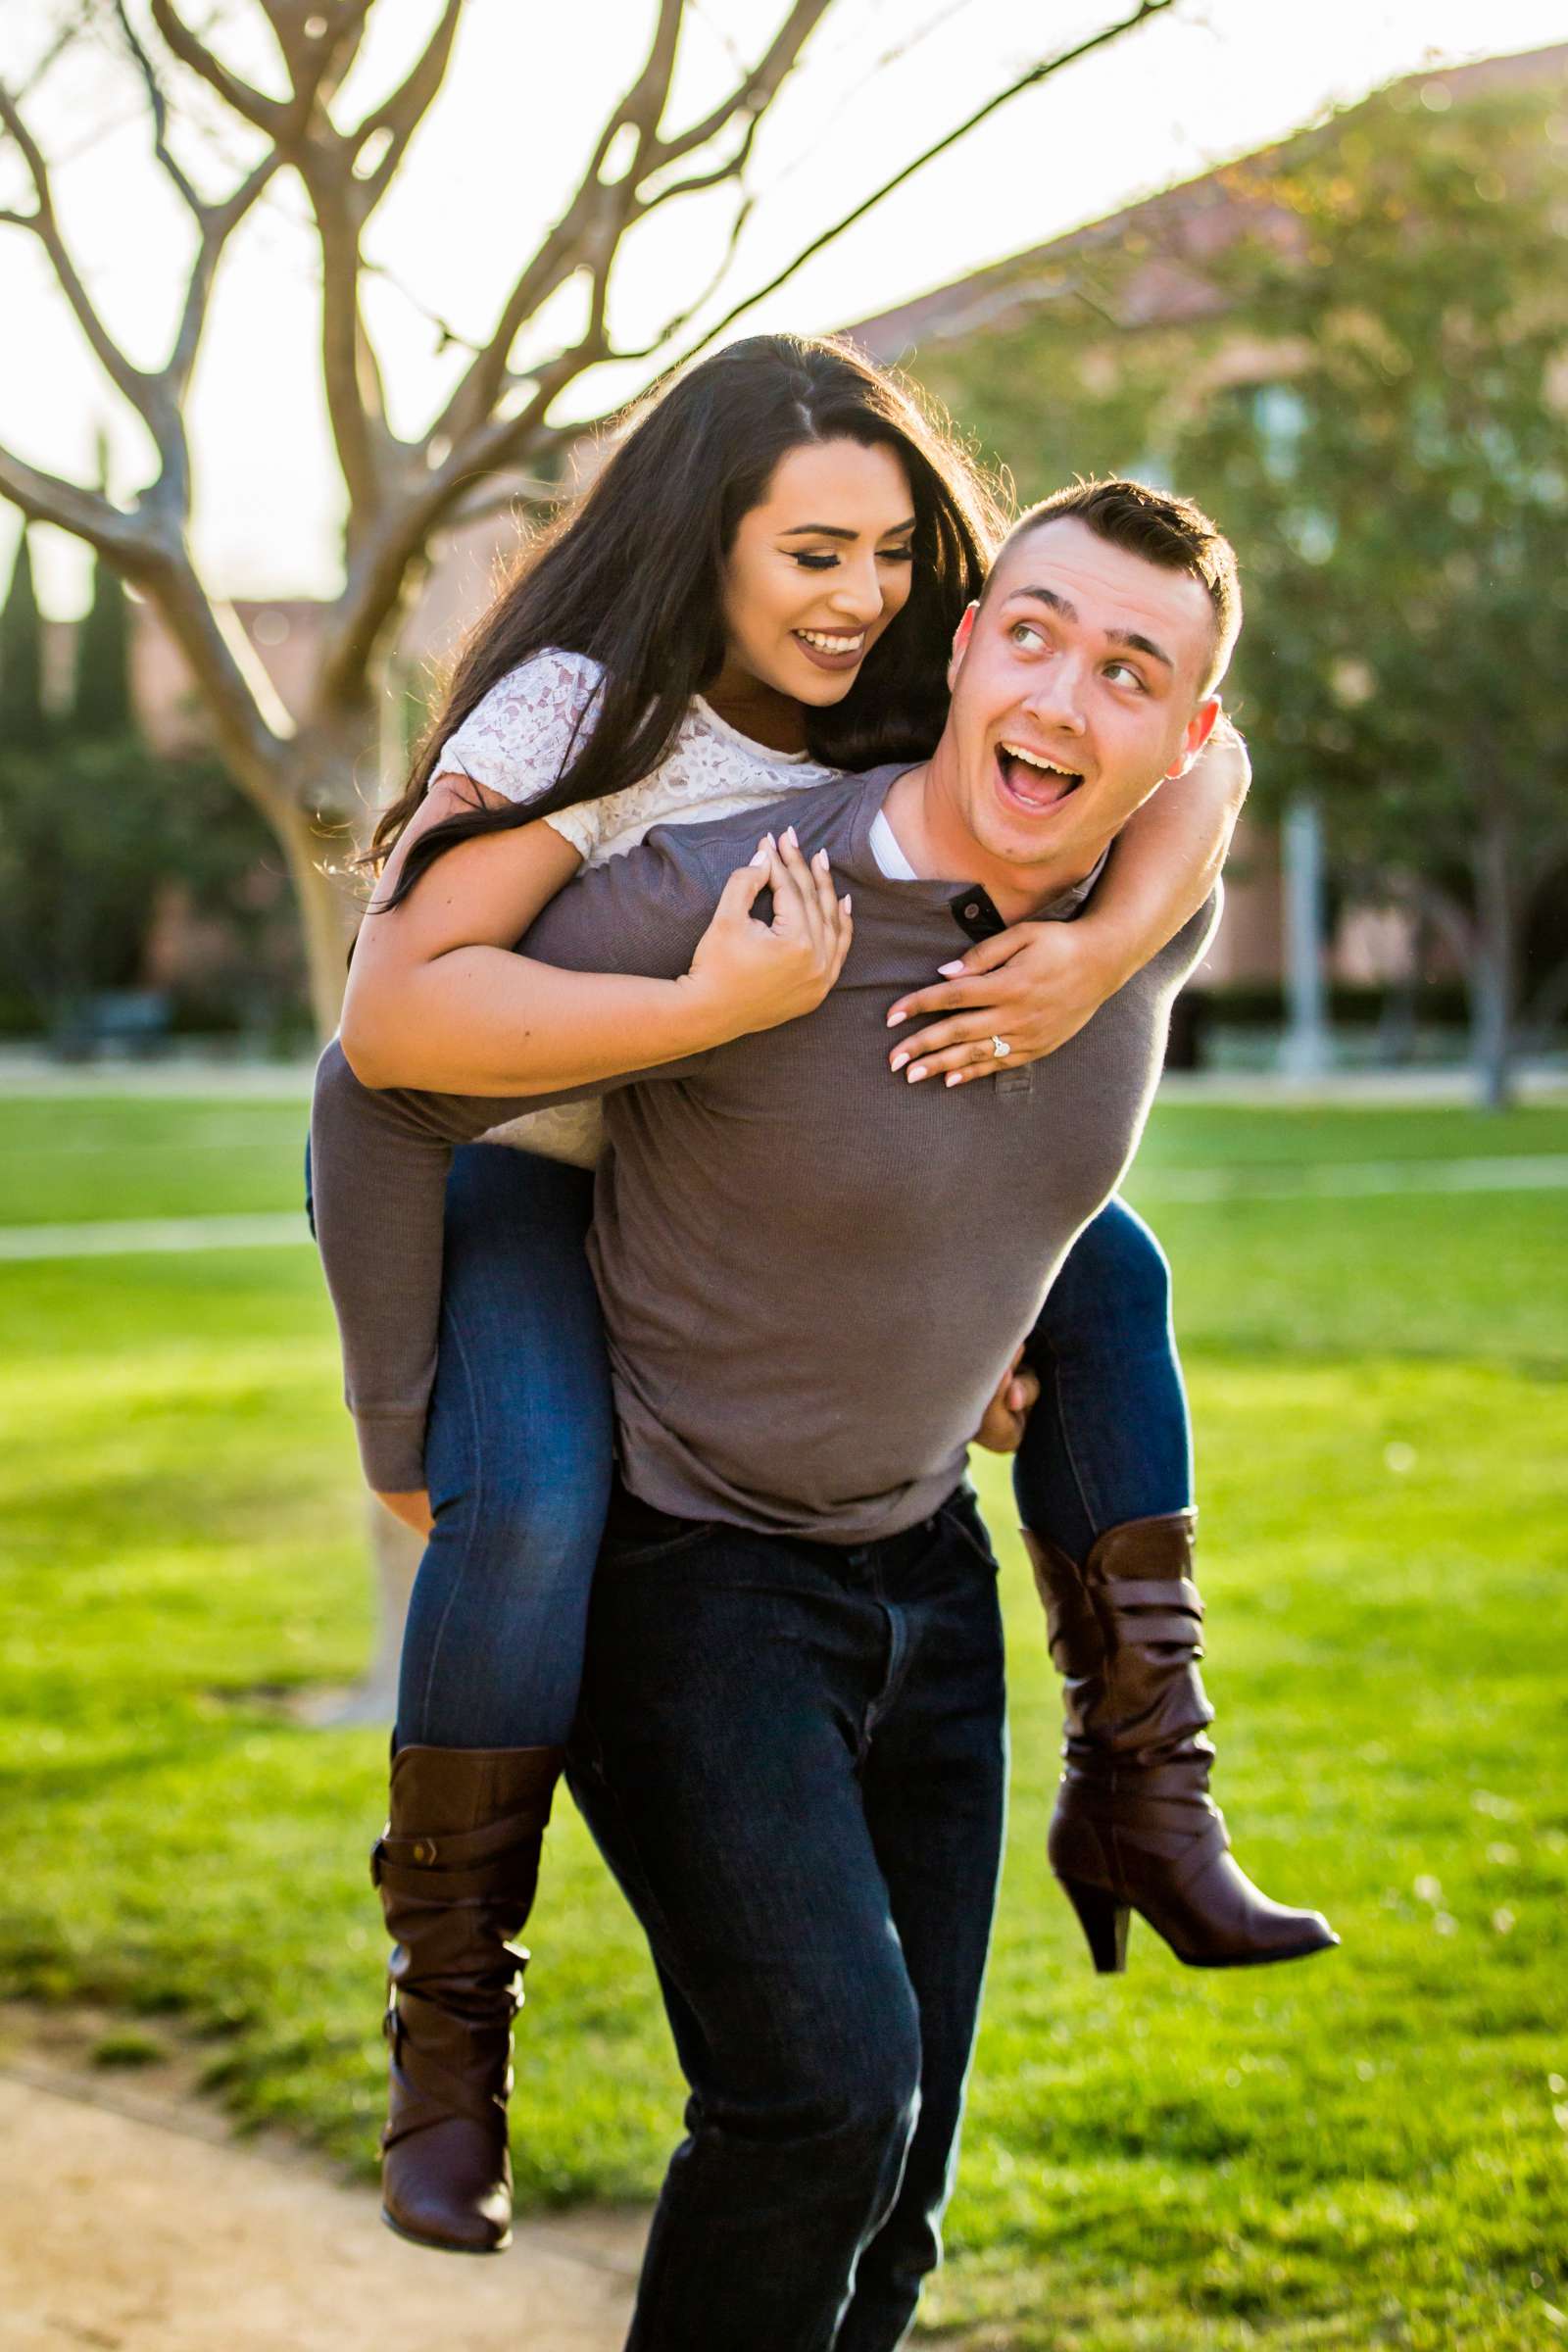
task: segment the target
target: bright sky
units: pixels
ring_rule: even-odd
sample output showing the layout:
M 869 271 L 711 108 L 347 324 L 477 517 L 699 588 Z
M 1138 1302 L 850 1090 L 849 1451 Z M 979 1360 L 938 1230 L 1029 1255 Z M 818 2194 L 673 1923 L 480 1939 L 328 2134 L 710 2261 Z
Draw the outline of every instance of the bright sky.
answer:
M 737 327 L 829 328 L 877 312 L 1265 142 L 1401 73 L 1562 38 L 1563 0 L 1179 0 L 1172 12 L 1014 102 L 872 215 Z M 642 57 L 653 0 L 579 0 L 562 9 L 470 0 L 447 83 L 372 233 L 370 253 L 386 270 L 368 306 L 387 366 L 396 425 L 411 431 L 435 408 L 458 356 L 437 360 L 429 312 L 477 339 L 515 270 L 565 198 L 603 113 Z M 1029 64 L 1104 22 L 1119 0 L 1020 7 L 1017 0 L 837 0 L 760 138 L 753 177 L 759 195 L 729 297 L 764 280 L 808 238 Z M 210 584 L 228 595 L 330 593 L 341 500 L 319 406 L 312 246 L 297 188 L 286 182 L 265 201 L 231 249 L 196 388 L 197 551 Z M 46 79 L 31 116 L 57 166 L 57 200 L 90 285 L 135 360 L 157 363 L 173 314 L 184 218 L 163 191 L 135 92 L 108 58 L 85 56 Z M 146 475 L 145 444 L 94 368 L 30 236 L 0 226 L 0 299 L 9 360 L 0 376 L 0 440 L 36 465 L 89 479 L 95 430 L 112 426 L 114 490 L 126 499 Z M 625 251 L 611 319 L 622 342 L 644 341 L 692 292 L 720 250 L 728 198 L 669 206 Z M 672 121 L 688 118 L 765 45 L 785 0 L 695 0 Z M 396 78 L 437 12 L 433 0 L 380 0 L 342 115 Z M 85 579 L 78 550 L 47 531 L 37 545 L 44 603 L 58 612 L 78 607 Z M 246 0 L 211 10 L 224 54 L 265 77 Z M 591 382 L 583 415 L 638 389 L 637 370 Z M 0 206 L 21 201 L 25 178 L 13 149 L 0 156 Z M 5 564 L 15 532 L 0 518 Z

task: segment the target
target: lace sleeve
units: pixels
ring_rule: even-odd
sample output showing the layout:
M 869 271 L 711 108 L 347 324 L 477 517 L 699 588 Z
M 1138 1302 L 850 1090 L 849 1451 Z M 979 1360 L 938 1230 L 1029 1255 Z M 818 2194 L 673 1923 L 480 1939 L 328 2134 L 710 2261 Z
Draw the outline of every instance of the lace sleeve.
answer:
M 580 743 L 580 728 L 596 698 L 602 674 L 600 665 L 587 656 L 552 649 L 532 657 L 499 680 L 442 747 L 434 772 L 458 772 L 520 805 L 538 797 L 554 784 Z

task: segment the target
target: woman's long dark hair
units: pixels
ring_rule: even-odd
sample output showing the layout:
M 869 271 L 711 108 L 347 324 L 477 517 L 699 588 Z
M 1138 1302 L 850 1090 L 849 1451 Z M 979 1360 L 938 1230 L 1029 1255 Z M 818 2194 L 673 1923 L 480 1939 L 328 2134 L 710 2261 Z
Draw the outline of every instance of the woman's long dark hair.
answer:
M 692 699 L 716 677 L 725 654 L 720 596 L 723 564 L 742 517 L 762 499 L 779 461 L 795 447 L 840 439 L 893 450 L 907 470 L 915 518 L 911 587 L 906 607 L 873 647 L 848 695 L 833 707 L 805 709 L 808 750 L 817 760 L 848 769 L 929 756 L 942 730 L 951 637 L 966 605 L 978 595 L 1001 526 L 995 499 L 950 434 L 926 416 L 911 394 L 844 342 L 765 334 L 734 343 L 655 390 L 635 412 L 592 486 L 526 549 L 510 581 L 476 624 L 457 657 L 445 696 L 418 747 L 406 792 L 378 820 L 369 862 L 383 862 L 428 791 L 442 745 L 505 674 L 548 647 L 588 655 L 604 667 L 604 683 L 555 783 L 525 804 L 464 812 L 433 826 L 413 844 L 388 906 L 398 903 L 435 857 L 458 842 L 613 793 L 645 777 L 667 755 Z

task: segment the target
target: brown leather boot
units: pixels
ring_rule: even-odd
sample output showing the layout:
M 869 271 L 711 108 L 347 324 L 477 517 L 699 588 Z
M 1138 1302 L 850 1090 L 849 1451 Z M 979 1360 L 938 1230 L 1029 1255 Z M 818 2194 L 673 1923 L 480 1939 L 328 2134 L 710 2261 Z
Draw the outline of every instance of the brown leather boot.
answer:
M 513 2019 L 521 2002 L 521 1972 L 529 1954 L 512 1940 L 522 1931 L 535 1894 L 542 1838 L 563 1758 L 562 1749 L 468 1750 L 411 1745 L 393 1754 L 388 1828 L 372 1849 L 371 1872 L 394 1943 L 385 2030 L 391 2052 L 389 2119 L 383 2133 L 383 2220 L 401 2235 L 432 2248 L 464 2253 L 498 2253 L 510 2242 L 512 2185 L 507 2124 Z
M 1023 1531 L 1048 1621 L 1052 1653 L 1064 1682 L 1065 1765 L 1049 1837 L 1049 1858 L 1079 1917 L 1099 1974 L 1123 1970 L 1130 1909 L 1136 1909 L 1189 1966 L 1249 1966 L 1308 1955 L 1340 1941 L 1320 1913 L 1283 1907 L 1262 1894 L 1234 1861 L 1222 1816 L 1206 1791 L 1213 1749 L 1203 1731 L 1214 1716 L 1198 1670 L 1203 1610 L 1192 1573 L 1193 1512 L 1126 1522 L 1099 1538 L 1082 1568 L 1050 1541 Z

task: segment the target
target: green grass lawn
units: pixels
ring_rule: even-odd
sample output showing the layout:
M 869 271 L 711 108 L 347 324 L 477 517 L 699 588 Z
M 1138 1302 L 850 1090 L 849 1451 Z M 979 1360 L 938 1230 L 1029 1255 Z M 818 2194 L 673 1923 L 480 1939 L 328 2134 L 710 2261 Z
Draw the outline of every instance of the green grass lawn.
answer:
M 1015 1769 L 1009 1858 L 946 2269 L 926 2320 L 956 2342 L 1027 2352 L 1207 2352 L 1383 2345 L 1484 2352 L 1568 2340 L 1568 1741 L 1565 1738 L 1568 1194 L 1547 1190 L 1280 1199 L 1266 1189 L 1310 1164 L 1564 1153 L 1568 1113 L 1225 1110 L 1162 1105 L 1133 1188 L 1171 1250 L 1197 1421 L 1220 1795 L 1242 1857 L 1271 1890 L 1329 1910 L 1345 1948 L 1304 1966 L 1217 1976 L 1184 1971 L 1136 1920 L 1127 1978 L 1097 1981 L 1042 1857 L 1058 1710 L 1002 1477 L 982 1471 L 1010 1611 Z M 167 2012 L 211 2040 L 211 2077 L 245 2123 L 279 2122 L 368 2170 L 379 2095 L 380 1935 L 364 1860 L 380 1816 L 384 1740 L 296 1728 L 275 1692 L 349 1678 L 368 1644 L 362 1525 L 327 1311 L 308 1250 L 2 1263 L 0 1745 L 0 1992 L 109 2003 L 133 2019 Z M 651 2192 L 678 2124 L 678 2087 L 641 1941 L 567 1808 L 553 1833 L 518 2056 L 518 2181 L 534 2203 Z M 286 1209 L 295 1200 L 302 1112 L 285 1102 L 7 1102 L 0 1223 Z M 1194 1201 L 1189 1177 L 1226 1170 L 1239 1195 Z

